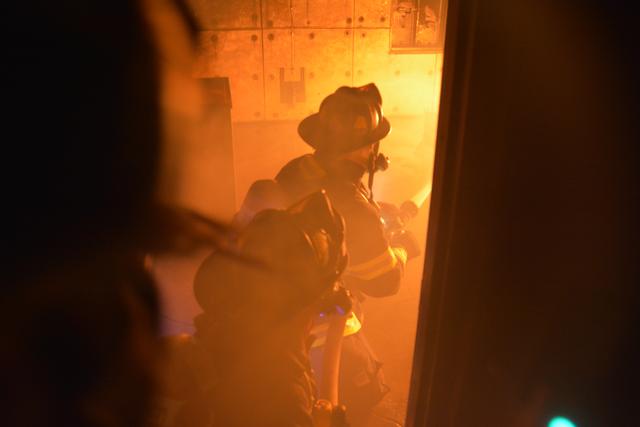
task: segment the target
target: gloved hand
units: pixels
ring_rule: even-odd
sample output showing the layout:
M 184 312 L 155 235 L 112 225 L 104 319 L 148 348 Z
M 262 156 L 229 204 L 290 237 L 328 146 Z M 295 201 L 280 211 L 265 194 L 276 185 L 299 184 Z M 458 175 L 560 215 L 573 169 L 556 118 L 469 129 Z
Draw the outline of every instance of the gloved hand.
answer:
M 421 255 L 421 246 L 414 234 L 410 231 L 403 229 L 392 231 L 389 241 L 391 247 L 400 247 L 404 248 L 407 252 L 407 261 L 418 256 Z
M 333 407 L 331 425 L 331 427 L 349 427 L 349 424 L 347 420 L 346 411 L 346 407 L 343 405 L 338 405 Z
M 315 427 L 350 427 L 346 417 L 346 407 L 343 405 L 334 405 L 326 399 L 317 399 L 314 405 L 312 414 Z
M 340 315 L 343 315 L 351 311 L 353 307 L 352 295 L 348 290 L 341 286 L 335 286 L 334 291 L 322 297 L 319 303 L 319 310 L 321 313 L 330 314 L 336 313 Z
M 378 202 L 380 209 L 380 215 L 383 220 L 386 232 L 403 228 L 405 224 L 402 219 L 402 214 L 400 209 L 395 205 L 391 203 L 382 202 Z

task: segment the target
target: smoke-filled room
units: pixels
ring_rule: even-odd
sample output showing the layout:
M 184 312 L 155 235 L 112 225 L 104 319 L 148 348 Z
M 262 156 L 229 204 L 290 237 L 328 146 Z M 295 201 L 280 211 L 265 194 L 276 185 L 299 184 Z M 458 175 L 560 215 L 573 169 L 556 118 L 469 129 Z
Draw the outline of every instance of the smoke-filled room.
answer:
M 74 0 L 54 1 L 8 2 L 4 16 L 5 126 L 3 269 L 0 426 L 44 427 L 605 427 L 638 425 L 639 321 L 637 155 L 637 27 L 627 6 L 592 1 L 512 0 Z

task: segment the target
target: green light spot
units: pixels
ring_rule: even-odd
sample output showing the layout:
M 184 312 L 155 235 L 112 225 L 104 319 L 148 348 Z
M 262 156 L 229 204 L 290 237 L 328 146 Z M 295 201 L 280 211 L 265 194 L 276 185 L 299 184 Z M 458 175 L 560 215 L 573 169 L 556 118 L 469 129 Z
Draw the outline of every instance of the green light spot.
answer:
M 564 417 L 554 417 L 554 418 L 550 420 L 547 427 L 576 427 L 576 426 L 573 422 L 568 419 Z

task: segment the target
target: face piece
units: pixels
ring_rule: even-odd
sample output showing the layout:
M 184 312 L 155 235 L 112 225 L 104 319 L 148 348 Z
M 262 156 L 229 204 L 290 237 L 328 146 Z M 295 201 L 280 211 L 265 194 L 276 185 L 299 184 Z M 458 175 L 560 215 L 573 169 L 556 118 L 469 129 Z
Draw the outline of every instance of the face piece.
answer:
M 346 267 L 348 259 L 344 239 L 344 220 L 332 207 L 325 192 L 321 191 L 306 198 L 289 208 L 287 212 L 291 214 L 297 227 L 303 234 L 308 245 L 312 250 L 314 259 L 311 274 L 307 274 L 300 287 L 303 291 L 302 301 L 306 301 L 305 305 L 313 305 L 318 312 L 328 312 L 339 311 L 343 314 L 351 310 L 351 301 L 349 293 L 340 285 L 340 278 Z M 309 286 L 310 282 L 315 285 Z
M 371 159 L 373 158 L 374 152 L 374 145 L 367 145 L 363 147 L 353 151 L 344 154 L 340 158 L 354 163 L 362 168 L 362 174 L 369 169 Z
M 346 267 L 347 262 L 346 247 L 344 241 L 344 219 L 333 209 L 325 192 L 321 191 L 309 196 L 288 209 L 288 213 L 292 215 L 298 227 L 305 235 L 316 255 L 316 260 L 319 271 L 319 275 L 325 286 L 329 286 L 339 278 Z

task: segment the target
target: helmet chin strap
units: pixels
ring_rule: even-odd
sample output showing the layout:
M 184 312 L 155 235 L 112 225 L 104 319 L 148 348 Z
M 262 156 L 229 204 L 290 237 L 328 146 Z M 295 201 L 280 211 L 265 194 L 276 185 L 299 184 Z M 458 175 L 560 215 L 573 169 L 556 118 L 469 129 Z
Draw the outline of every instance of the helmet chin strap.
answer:
M 379 143 L 376 143 L 372 152 L 369 157 L 368 162 L 368 178 L 369 200 L 370 202 L 374 202 L 373 191 L 374 176 L 376 171 L 375 168 L 375 159 L 377 155 L 379 147 Z
M 376 204 L 374 199 L 373 188 L 375 173 L 378 171 L 384 171 L 388 168 L 389 164 L 389 158 L 383 154 L 379 152 L 379 146 L 380 144 L 379 141 L 374 144 L 373 150 L 369 157 L 368 164 L 368 178 L 369 200 L 371 203 Z

